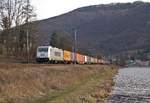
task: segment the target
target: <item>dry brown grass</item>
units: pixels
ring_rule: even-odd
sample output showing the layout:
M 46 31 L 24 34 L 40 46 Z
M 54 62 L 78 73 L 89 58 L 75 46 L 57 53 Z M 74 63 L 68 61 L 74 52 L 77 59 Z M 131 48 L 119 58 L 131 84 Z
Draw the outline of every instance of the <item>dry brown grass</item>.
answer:
M 31 64 L 27 65 L 23 64 L 11 64 L 1 63 L 0 66 L 0 103 L 22 103 L 35 102 L 35 99 L 40 100 L 40 98 L 46 97 L 50 98 L 47 96 L 52 93 L 56 93 L 60 91 L 63 91 L 70 86 L 70 90 L 69 93 L 70 92 L 74 89 L 71 89 L 72 85 L 77 82 L 78 85 L 78 81 L 83 81 L 90 76 L 95 74 L 103 70 L 107 66 L 91 65 L 75 65 L 77 66 L 69 65 L 58 65 L 38 64 Z M 96 92 L 95 94 L 91 95 L 92 99 L 95 96 L 100 95 Z M 66 96 L 62 96 L 68 101 L 72 99 L 67 100 Z M 49 101 L 44 100 L 43 103 Z M 62 97 L 60 97 L 61 101 Z M 68 93 L 67 92 L 63 92 L 66 93 Z

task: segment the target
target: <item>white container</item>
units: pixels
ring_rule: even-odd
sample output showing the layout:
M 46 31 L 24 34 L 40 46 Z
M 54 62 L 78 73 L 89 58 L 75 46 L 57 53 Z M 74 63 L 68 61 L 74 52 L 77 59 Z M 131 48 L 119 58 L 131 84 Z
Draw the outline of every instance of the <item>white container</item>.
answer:
M 88 56 L 85 56 L 85 63 L 88 63 Z
M 54 48 L 50 48 L 50 57 L 49 58 L 50 60 L 63 61 L 63 50 L 62 49 Z

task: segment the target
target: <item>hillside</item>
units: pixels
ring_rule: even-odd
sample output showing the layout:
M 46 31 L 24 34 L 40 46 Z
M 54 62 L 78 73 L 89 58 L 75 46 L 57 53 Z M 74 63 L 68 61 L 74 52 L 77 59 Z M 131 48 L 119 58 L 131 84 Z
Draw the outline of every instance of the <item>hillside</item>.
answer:
M 50 39 L 50 35 L 51 35 L 53 31 L 64 31 L 69 33 L 73 36 L 74 31 L 72 30 L 77 29 L 78 49 L 82 50 L 86 50 L 93 53 L 114 54 L 120 53 L 126 51 L 138 49 L 143 49 L 149 47 L 150 47 L 150 28 L 150 3 L 139 2 L 136 2 L 132 3 L 124 3 L 101 5 L 90 6 L 77 9 L 68 13 L 55 17 L 44 20 L 38 21 L 37 20 L 36 25 L 38 25 L 38 34 L 37 32 L 39 45 L 48 45 Z

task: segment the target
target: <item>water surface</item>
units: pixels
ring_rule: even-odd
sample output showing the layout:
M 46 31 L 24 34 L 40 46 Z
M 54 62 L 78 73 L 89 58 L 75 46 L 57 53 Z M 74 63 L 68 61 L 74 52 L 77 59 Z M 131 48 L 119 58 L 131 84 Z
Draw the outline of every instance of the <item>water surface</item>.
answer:
M 114 89 L 112 93 L 112 97 L 111 95 L 108 100 L 107 99 L 106 103 L 150 103 L 150 68 L 143 68 L 135 67 L 133 68 L 126 68 L 120 69 L 118 74 L 114 79 L 116 83 L 114 87 Z

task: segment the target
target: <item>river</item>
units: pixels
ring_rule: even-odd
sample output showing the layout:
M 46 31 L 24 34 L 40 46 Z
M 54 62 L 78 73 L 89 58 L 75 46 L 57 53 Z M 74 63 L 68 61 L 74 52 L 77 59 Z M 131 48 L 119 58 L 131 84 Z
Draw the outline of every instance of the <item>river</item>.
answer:
M 107 103 L 150 103 L 150 68 L 143 68 L 136 67 L 132 68 L 127 68 L 119 69 L 118 76 L 117 74 L 114 78 L 115 84 L 112 94 L 108 99 L 106 102 Z

